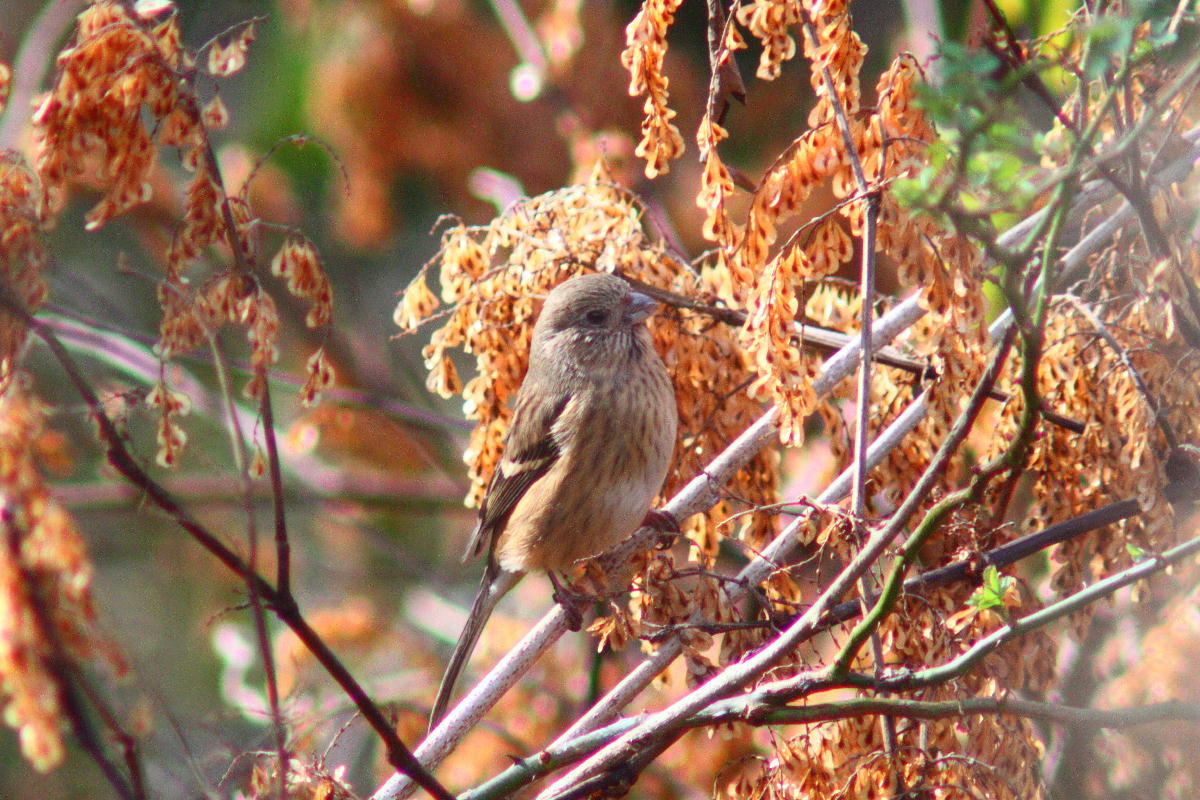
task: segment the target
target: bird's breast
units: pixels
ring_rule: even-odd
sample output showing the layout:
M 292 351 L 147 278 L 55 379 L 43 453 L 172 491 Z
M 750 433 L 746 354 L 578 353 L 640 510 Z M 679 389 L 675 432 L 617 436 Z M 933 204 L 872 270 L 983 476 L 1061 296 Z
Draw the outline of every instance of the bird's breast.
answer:
M 553 428 L 562 453 L 557 461 L 520 499 L 497 543 L 496 557 L 503 568 L 511 570 L 566 570 L 579 561 L 602 553 L 630 535 L 638 527 L 663 483 L 675 443 L 676 415 L 672 388 L 660 361 L 657 370 L 618 382 L 589 387 L 572 398 Z

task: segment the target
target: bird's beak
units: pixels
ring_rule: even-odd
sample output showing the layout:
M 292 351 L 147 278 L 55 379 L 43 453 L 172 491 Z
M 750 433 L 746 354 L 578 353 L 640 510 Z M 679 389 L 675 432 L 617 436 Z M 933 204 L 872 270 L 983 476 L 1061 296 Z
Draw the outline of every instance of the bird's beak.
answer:
M 630 292 L 628 307 L 625 313 L 625 318 L 632 324 L 640 324 L 655 312 L 659 304 L 649 296 L 636 291 Z

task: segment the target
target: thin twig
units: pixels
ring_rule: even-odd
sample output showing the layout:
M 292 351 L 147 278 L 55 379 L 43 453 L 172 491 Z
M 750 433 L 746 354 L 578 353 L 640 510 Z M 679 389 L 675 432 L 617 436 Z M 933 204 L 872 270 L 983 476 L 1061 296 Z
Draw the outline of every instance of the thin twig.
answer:
M 1099 336 L 1105 340 L 1133 381 L 1135 386 L 1149 409 L 1155 423 L 1159 428 L 1167 442 L 1169 448 L 1173 451 L 1178 449 L 1179 442 L 1167 418 L 1161 411 L 1159 403 L 1148 387 L 1140 372 L 1132 362 L 1126 349 L 1118 342 L 1098 315 L 1086 304 L 1076 296 L 1069 296 L 1069 300 L 1079 313 L 1094 326 Z
M 740 327 L 746 322 L 746 312 L 698 301 L 672 291 L 653 286 L 626 276 L 622 276 L 631 286 L 666 305 L 707 315 L 724 324 Z M 793 326 L 803 348 L 824 353 L 833 353 L 845 346 L 853 337 L 846 333 L 796 321 Z M 937 372 L 923 360 L 906 356 L 894 347 L 882 347 L 874 350 L 872 357 L 873 362 L 906 371 L 923 381 L 935 381 L 938 377 Z M 1041 414 L 1049 423 L 1076 433 L 1083 433 L 1083 423 L 1043 407 Z M 991 399 L 1004 403 L 1012 399 L 1010 394 L 994 388 L 988 392 Z M 1079 256 L 1086 254 L 1081 250 Z
M 943 586 L 969 579 L 978 580 L 985 566 L 994 566 L 999 568 L 1013 564 L 1033 554 L 1081 535 L 1137 515 L 1140 510 L 1136 499 L 1125 499 L 1102 507 L 999 546 L 978 556 L 959 560 L 916 576 L 905 581 L 901 590 L 902 595 L 913 595 L 935 586 Z M 823 627 L 830 627 L 853 618 L 859 611 L 857 601 L 849 601 L 832 608 L 823 622 Z M 877 592 L 868 599 L 873 604 L 879 600 L 882 594 Z
M 968 671 L 979 661 L 1009 641 L 1067 616 L 1110 596 L 1120 589 L 1147 578 L 1189 558 L 1200 552 L 1200 537 L 1187 541 L 1160 554 L 1152 556 L 1124 570 L 1092 584 L 1059 601 L 1009 623 L 978 640 L 963 654 L 940 665 L 887 678 L 879 687 L 894 691 L 904 691 L 943 683 Z M 865 676 L 868 682 L 874 682 L 873 678 Z
M 488 0 L 497 19 L 521 61 L 535 68 L 539 75 L 545 75 L 547 70 L 547 60 L 541 43 L 519 4 L 511 0 Z
M 1132 499 L 1120 501 L 997 547 L 976 557 L 966 558 L 916 576 L 905 582 L 903 592 L 907 595 L 917 595 L 931 588 L 967 581 L 978 584 L 984 566 L 1004 567 L 1064 541 L 1135 515 L 1139 512 L 1138 501 Z M 517 763 L 490 781 L 461 796 L 460 800 L 504 797 L 539 777 L 576 761 L 585 754 L 599 749 L 646 719 L 644 714 L 619 721 L 573 738 L 560 737 L 555 743 Z M 766 693 L 769 687 L 772 707 L 808 694 L 815 689 L 832 688 L 832 683 L 814 684 L 811 672 L 783 683 L 765 684 L 756 694 Z M 813 630 L 815 634 L 857 617 L 863 608 L 859 599 L 853 599 L 833 607 Z M 718 703 L 695 718 L 718 713 L 714 710 L 740 701 L 735 698 Z M 708 625 L 678 625 L 663 631 L 672 632 L 690 627 L 701 630 L 710 630 Z M 734 629 L 735 624 L 711 626 L 711 633 Z M 783 689 L 803 685 L 804 692 L 784 695 Z M 742 625 L 775 626 L 772 622 L 760 621 Z M 879 593 L 868 598 L 868 603 L 876 603 Z
M 468 730 L 521 674 L 545 650 L 567 630 L 567 613 L 556 604 L 512 650 L 469 692 L 416 749 L 416 756 L 432 769 L 444 759 Z M 680 521 L 704 510 L 720 499 L 720 489 L 743 464 L 777 436 L 777 409 L 771 408 L 737 438 L 663 508 Z M 665 642 L 655 654 L 641 664 L 559 737 L 558 741 L 575 737 L 610 720 L 682 651 L 678 637 Z M 858 339 L 854 339 L 824 364 L 812 390 L 821 397 L 852 372 L 858 358 Z M 887 342 L 925 315 L 914 295 L 898 305 L 878 320 L 875 331 L 878 340 Z M 645 528 L 604 557 L 604 563 L 616 565 L 627 562 L 631 553 L 649 547 L 657 533 Z M 775 567 L 771 546 L 739 573 L 738 581 L 747 586 L 759 583 Z M 399 800 L 412 792 L 411 782 L 401 776 L 392 776 L 372 796 L 373 800 Z M 791 537 L 782 533 L 772 544 L 776 552 L 790 550 Z
M 97 425 L 110 464 L 127 480 L 144 491 L 146 498 L 161 509 L 225 566 L 248 582 L 253 581 L 255 590 L 276 612 L 279 618 L 296 634 L 326 671 L 351 699 L 386 746 L 389 763 L 400 772 L 410 775 L 424 788 L 440 800 L 453 800 L 453 796 L 416 760 L 383 714 L 332 651 L 307 623 L 291 595 L 283 595 L 256 573 L 218 537 L 194 519 L 176 499 L 145 472 L 126 447 L 117 428 L 107 414 L 95 391 L 70 354 L 49 328 L 36 318 L 13 296 L 6 283 L 0 282 L 0 306 L 17 319 L 46 344 L 76 391 L 87 405 Z
M 1012 345 L 1014 333 L 1010 330 L 1001 342 L 988 367 L 965 407 L 918 480 L 899 507 L 875 535 L 886 542 L 891 542 L 904 528 L 919 506 L 927 501 L 930 492 L 974 426 L 985 401 L 987 390 L 999 377 Z M 887 579 L 881 597 L 843 644 L 833 662 L 836 670 L 842 671 L 848 669 L 858 649 L 890 609 L 896 598 L 909 560 L 898 560 Z M 933 506 L 911 538 L 927 535 L 938 527 L 938 523 L 957 503 L 965 501 L 955 495 Z M 910 550 L 915 554 L 917 547 L 910 542 L 905 544 L 905 554 Z
M 712 726 L 727 721 L 739 721 L 754 725 L 806 724 L 875 714 L 918 719 L 950 719 L 980 714 L 999 714 L 1020 716 L 1068 725 L 1108 729 L 1119 729 L 1172 720 L 1200 720 L 1200 703 L 1171 701 L 1120 709 L 1097 709 L 1065 706 L 1010 697 L 973 697 L 944 701 L 925 701 L 902 698 L 869 697 L 797 706 L 774 707 L 763 705 L 747 710 L 742 698 L 726 701 L 687 721 L 688 727 Z
M 48 303 L 39 312 L 39 316 L 69 347 L 114 361 L 119 368 L 127 369 L 140 376 L 154 376 L 157 370 L 157 360 L 152 351 L 158 337 L 144 334 L 90 317 L 59 305 Z M 469 421 L 399 402 L 383 394 L 345 387 L 332 387 L 321 394 L 324 398 L 384 412 L 402 421 L 428 430 L 454 434 L 467 434 L 474 427 Z M 271 383 L 297 390 L 305 381 L 281 370 L 268 370 L 266 374 Z M 256 370 L 247 360 L 227 359 L 229 367 L 249 376 Z M 209 358 L 201 352 L 185 357 L 203 363 L 209 363 Z M 195 394 L 187 392 L 194 397 L 201 394 L 198 382 Z
M 258 529 L 255 514 L 252 479 L 249 474 L 246 442 L 239 419 L 236 401 L 223 353 L 219 345 L 217 334 L 206 329 L 206 336 L 212 356 L 217 379 L 225 405 L 230 446 L 235 472 L 241 491 L 242 506 L 246 521 L 246 534 L 248 542 L 247 563 L 248 571 L 258 574 Z M 254 626 L 256 642 L 262 659 L 272 728 L 275 740 L 277 761 L 276 784 L 279 800 L 287 800 L 287 775 L 289 759 L 286 747 L 286 731 L 280 705 L 276 670 L 261 597 L 256 590 L 255 581 L 247 580 L 246 587 Z
M 284 491 L 281 466 L 275 429 L 273 410 L 269 383 L 263 379 L 259 408 L 268 461 L 268 471 L 271 489 L 276 549 L 276 587 L 282 593 L 291 594 L 290 567 L 290 549 L 285 512 Z
M 734 98 L 744 105 L 746 101 L 745 88 L 735 56 L 724 44 L 729 26 L 733 24 L 733 14 L 726 11 L 720 0 L 707 0 L 707 40 L 710 74 L 706 106 L 706 117 L 716 125 L 723 125 L 730 105 L 729 98 Z M 704 149 L 701 148 L 700 159 L 704 159 Z
M 859 193 L 863 195 L 866 207 L 863 223 L 860 298 L 860 362 L 857 392 L 858 402 L 854 446 L 851 514 L 861 534 L 866 511 L 867 456 L 871 413 L 871 367 L 873 355 L 872 331 L 874 315 L 877 224 L 881 200 L 878 190 L 869 185 L 854 140 L 847 114 L 828 66 L 821 64 L 822 79 L 843 143 Z M 890 717 L 882 716 L 881 721 L 884 747 L 893 768 L 893 777 L 903 794 L 904 783 L 896 762 L 897 738 L 894 723 Z M 877 628 L 872 628 L 870 634 L 871 650 L 876 670 L 882 670 L 884 662 L 883 646 Z M 819 36 L 808 12 L 802 8 L 803 29 L 814 51 L 820 47 Z M 865 598 L 871 593 L 870 569 L 859 577 L 857 584 L 865 615 L 867 610 Z M 886 173 L 886 136 L 881 136 L 883 143 L 881 174 Z

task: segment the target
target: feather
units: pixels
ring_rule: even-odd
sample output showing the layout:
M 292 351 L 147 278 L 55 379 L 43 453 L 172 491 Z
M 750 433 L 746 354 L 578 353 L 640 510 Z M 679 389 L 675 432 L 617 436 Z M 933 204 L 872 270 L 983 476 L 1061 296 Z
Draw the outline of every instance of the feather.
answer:
M 569 397 L 564 394 L 554 398 L 539 398 L 541 402 L 523 402 L 519 397 L 510 432 L 505 442 L 505 456 L 495 470 L 480 510 L 479 520 L 470 538 L 463 561 L 479 555 L 486 543 L 489 554 L 494 547 L 496 534 L 503 529 L 514 508 L 532 485 L 548 471 L 561 454 L 561 449 L 554 435 L 554 425 L 568 405 Z

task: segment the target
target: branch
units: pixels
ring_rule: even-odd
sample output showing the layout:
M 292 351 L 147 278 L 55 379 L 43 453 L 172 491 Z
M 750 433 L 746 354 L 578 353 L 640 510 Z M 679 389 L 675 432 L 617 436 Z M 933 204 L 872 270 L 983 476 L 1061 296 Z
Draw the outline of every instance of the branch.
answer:
M 688 728 L 738 721 L 757 725 L 809 724 L 815 722 L 851 718 L 872 714 L 921 719 L 935 719 L 964 717 L 979 714 L 1001 714 L 1021 716 L 1069 725 L 1109 729 L 1119 729 L 1168 720 L 1200 720 L 1200 703 L 1171 701 L 1130 708 L 1107 710 L 1065 706 L 1008 697 L 988 698 L 972 698 L 944 701 L 923 701 L 900 698 L 855 698 L 843 701 L 794 707 L 774 708 L 765 705 L 747 709 L 745 697 L 723 702 L 688 721 Z
M 416 749 L 416 756 L 431 769 L 435 768 L 500 696 L 521 676 L 514 671 L 527 669 L 567 628 L 566 612 L 557 604 L 458 704 Z M 720 488 L 763 447 L 776 438 L 777 409 L 771 408 L 693 478 L 663 509 L 680 521 L 703 511 L 720 499 Z M 680 640 L 675 637 L 639 666 L 556 741 L 572 738 L 609 720 L 681 652 Z M 859 354 L 857 338 L 825 362 L 813 388 L 817 397 L 829 393 L 836 384 L 853 372 Z M 925 315 L 915 294 L 879 319 L 875 332 L 880 341 L 889 341 Z M 648 548 L 657 533 L 646 527 L 601 559 L 606 572 L 627 561 L 632 553 Z M 777 567 L 768 549 L 739 573 L 738 582 L 747 587 L 756 584 Z M 373 800 L 399 800 L 412 792 L 411 782 L 399 775 L 393 776 L 372 795 Z M 789 543 L 782 534 L 772 546 L 784 550 Z
M 410 776 L 439 800 L 453 800 L 453 796 L 416 760 L 383 714 L 336 656 L 308 625 L 292 596 L 282 594 L 255 572 L 214 534 L 198 522 L 159 484 L 148 475 L 128 451 L 116 427 L 105 411 L 98 397 L 67 350 L 48 327 L 29 313 L 12 295 L 5 283 L 0 283 L 0 306 L 10 313 L 45 343 L 66 374 L 69 381 L 88 407 L 99 429 L 100 437 L 106 448 L 108 461 L 126 480 L 142 489 L 148 499 L 161 509 L 225 566 L 243 578 L 293 631 L 351 699 L 386 746 L 389 764 Z
M 421 499 L 460 507 L 465 485 L 460 479 L 424 476 L 408 479 L 392 473 L 349 472 L 343 467 L 332 467 L 317 455 L 292 451 L 287 467 L 289 478 L 314 493 L 328 497 L 349 495 L 369 499 L 386 498 L 393 503 L 397 497 Z M 68 349 L 102 361 L 146 385 L 153 385 L 158 379 L 160 365 L 152 350 L 153 339 L 59 309 L 54 313 L 39 312 L 39 318 Z M 366 393 L 343 388 L 335 388 L 326 393 L 328 397 L 378 410 L 420 427 L 445 433 L 457 433 L 471 427 L 464 422 Z M 195 407 L 216 415 L 221 404 L 200 381 L 182 368 L 172 376 L 179 389 L 191 398 Z M 202 494 L 225 494 L 224 482 L 215 475 L 195 477 L 196 490 Z M 114 502 L 130 491 L 119 486 L 84 491 L 85 496 L 99 502 Z M 262 424 L 269 460 L 273 457 L 280 431 L 275 428 L 273 414 L 269 420 L 263 415 Z M 253 411 L 239 402 L 236 407 L 239 424 L 252 428 L 260 427 Z M 272 383 L 297 389 L 301 383 L 280 371 L 267 373 Z M 248 374 L 254 370 L 248 363 L 228 359 L 228 364 Z M 212 364 L 212 355 L 196 359 Z M 176 484 L 179 480 L 171 478 L 167 483 Z M 260 400 L 259 415 L 263 412 Z
M 889 542 L 876 531 L 854 558 L 821 594 L 813 605 L 777 637 L 753 655 L 727 667 L 720 674 L 668 707 L 649 716 L 642 724 L 599 752 L 539 795 L 540 800 L 556 797 L 584 780 L 628 762 L 652 744 L 659 732 L 727 695 L 736 691 L 765 672 L 811 634 L 815 625 L 828 608 L 849 589 L 877 558 Z M 794 542 L 781 541 L 782 535 L 738 575 L 744 586 L 756 585 L 782 560 L 775 557 L 776 552 L 790 550 Z M 900 312 L 908 311 L 914 321 L 924 314 L 918 304 L 920 295 L 915 295 L 880 319 L 876 332 L 883 342 L 893 338 L 899 323 L 908 318 Z M 818 397 L 828 389 L 831 364 L 841 358 L 854 358 L 858 355 L 855 348 L 843 350 L 828 362 L 814 385 Z M 673 650 L 680 647 L 676 638 Z
M 680 734 L 691 729 L 734 723 L 745 723 L 758 726 L 805 724 L 877 714 L 918 719 L 939 719 L 984 714 L 1008 714 L 1043 720 L 1074 727 L 1120 729 L 1162 721 L 1200 720 L 1200 703 L 1170 701 L 1123 709 L 1095 709 L 1052 704 L 1007 697 L 981 698 L 931 702 L 897 698 L 856 698 L 835 703 L 813 704 L 799 707 L 760 705 L 748 709 L 748 697 L 739 697 L 721 702 L 687 720 L 671 733 Z M 511 796 L 514 792 L 538 777 L 575 761 L 583 754 L 610 742 L 640 722 L 644 716 L 623 719 L 574 740 L 565 746 L 552 746 L 518 762 L 495 778 L 460 796 L 458 800 L 481 800 Z
M 157 377 L 158 363 L 153 353 L 156 337 L 142 334 L 99 320 L 48 302 L 39 312 L 39 319 L 52 328 L 68 348 L 103 360 L 152 384 Z M 468 421 L 403 403 L 378 393 L 345 387 L 333 387 L 321 394 L 325 398 L 381 411 L 414 426 L 440 433 L 467 435 L 474 426 Z M 267 370 L 270 382 L 298 390 L 304 382 L 281 370 Z M 251 374 L 255 369 L 248 361 L 229 358 L 228 363 L 243 374 Z M 194 398 L 204 396 L 204 389 L 196 382 L 194 395 L 192 388 L 179 387 Z M 201 353 L 187 355 L 202 363 L 210 363 L 210 359 Z
M 964 673 L 980 660 L 1009 641 L 1087 607 L 1129 585 L 1149 577 L 1200 552 L 1200 536 L 1157 555 L 1153 555 L 1129 568 L 1106 578 L 1040 610 L 1007 624 L 979 640 L 963 654 L 941 665 L 886 679 L 878 685 L 890 691 L 903 691 L 942 683 Z
M 1005 567 L 1056 544 L 1137 515 L 1141 511 L 1137 499 L 1121 500 L 997 547 L 976 558 L 965 558 L 926 572 L 905 581 L 902 588 L 903 594 L 913 594 L 935 586 L 943 586 L 967 579 L 978 581 L 985 566 Z M 826 626 L 830 627 L 856 616 L 859 605 L 857 601 L 850 601 L 833 608 L 825 620 Z M 874 604 L 879 598 L 880 594 L 874 594 L 868 601 Z
M 710 74 L 705 116 L 717 125 L 723 125 L 732 98 L 744 105 L 746 101 L 745 86 L 734 54 L 724 44 L 728 27 L 732 22 L 732 13 L 727 13 L 720 0 L 707 0 L 707 40 Z
M 350 468 L 340 469 L 317 463 L 318 473 L 303 487 L 284 485 L 284 499 L 294 503 L 318 502 L 323 498 L 336 498 L 358 502 L 394 506 L 399 503 L 437 510 L 462 510 L 462 487 L 445 480 L 433 480 L 419 476 L 407 477 L 376 471 L 359 472 Z M 140 501 L 142 492 L 132 484 L 97 481 L 55 483 L 54 492 L 68 507 L 125 508 Z M 191 502 L 240 502 L 238 482 L 231 476 L 207 472 L 164 477 L 160 482 L 168 493 Z M 274 501 L 274 487 L 255 484 L 253 495 L 256 501 Z M 318 459 L 293 456 L 291 460 L 299 460 L 301 468 Z
M 77 740 L 95 763 L 118 796 L 125 800 L 143 800 L 145 795 L 140 783 L 140 768 L 135 768 L 136 760 L 130 761 L 130 780 L 126 778 L 105 752 L 104 744 L 93 728 L 72 679 L 73 662 L 58 634 L 59 628 L 38 592 L 39 578 L 26 564 L 28 557 L 22 554 L 22 544 L 26 535 L 6 497 L 0 496 L 0 533 L 4 534 L 1 545 L 9 552 L 6 559 L 19 577 L 18 589 L 25 592 L 24 604 L 30 611 L 37 638 L 46 644 L 49 652 L 40 657 L 52 681 L 63 715 L 69 722 Z M 33 657 L 38 658 L 35 650 Z
M 1137 501 L 1131 499 L 1117 502 L 990 550 L 977 557 L 966 558 L 927 572 L 906 581 L 903 588 L 905 594 L 914 595 L 930 588 L 969 580 L 978 584 L 984 566 L 1006 566 L 1051 546 L 1134 515 L 1140 510 Z M 518 762 L 493 779 L 462 796 L 460 800 L 505 796 L 539 777 L 578 760 L 584 755 L 606 745 L 645 720 L 646 714 L 631 718 L 624 718 L 603 728 L 571 738 L 564 736 L 544 749 Z M 780 703 L 845 684 L 829 678 L 817 682 L 812 671 L 785 680 L 761 685 L 745 698 L 752 696 L 776 709 Z M 830 610 L 815 628 L 814 633 L 821 633 L 862 614 L 862 602 L 856 599 L 841 603 Z M 740 697 L 714 704 L 712 708 L 695 716 L 696 725 L 688 724 L 687 728 L 717 722 L 709 716 L 728 705 L 742 704 L 739 719 L 746 719 L 744 709 L 751 707 Z M 690 626 L 681 625 L 663 630 L 664 635 L 686 627 L 708 630 L 704 624 Z M 867 597 L 867 604 L 873 604 L 879 599 L 879 592 Z M 671 731 L 682 733 L 683 727 Z
M 247 563 L 249 570 L 258 573 L 258 530 L 254 507 L 253 484 L 249 471 L 247 443 L 239 419 L 238 409 L 225 360 L 214 331 L 205 330 L 228 421 L 227 425 L 235 471 L 239 485 L 248 541 Z M 280 704 L 276 669 L 268 632 L 262 598 L 256 590 L 254 580 L 247 580 L 246 587 L 257 644 L 262 661 L 270 716 L 275 742 L 277 766 L 276 774 L 278 800 L 286 800 L 287 793 L 289 757 L 286 746 L 286 732 Z M 278 564 L 278 574 L 286 577 L 289 567 L 286 546 L 278 553 L 283 560 Z M 277 526 L 281 524 L 281 492 L 276 492 Z M 285 583 L 277 581 L 277 590 L 285 597 L 290 595 Z M 274 443 L 273 429 L 265 427 L 270 439 Z M 268 396 L 268 388 L 264 383 L 262 394 L 264 398 Z M 273 489 L 282 487 L 273 482 Z
M 985 400 L 987 390 L 998 378 L 1011 348 L 1014 335 L 1011 330 L 1002 341 L 987 370 L 951 429 L 913 488 L 887 522 L 876 534 L 885 542 L 891 542 L 906 525 L 920 504 L 927 502 L 929 495 L 950 461 L 973 428 Z M 874 631 L 897 597 L 904 570 L 926 534 L 933 531 L 958 497 L 952 495 L 929 511 L 921 524 L 905 544 L 904 550 L 894 566 L 878 601 L 843 645 L 834 661 L 834 669 L 840 672 L 847 669 L 864 638 Z
M 1179 182 L 1191 172 L 1195 160 L 1200 157 L 1200 126 L 1183 134 L 1182 138 L 1192 146 L 1186 151 L 1152 175 L 1152 182 L 1163 185 Z M 1072 224 L 1078 221 L 1085 211 L 1107 202 L 1118 194 L 1115 188 L 1105 179 L 1094 179 L 1084 183 L 1075 194 L 1067 222 Z M 996 243 L 1005 249 L 1014 247 L 1045 222 L 1046 217 L 1053 213 L 1054 205 L 1048 205 L 1026 217 L 999 236 Z M 1122 206 L 1122 212 L 1126 209 L 1130 215 L 1135 214 L 1132 206 L 1126 201 Z
M 746 313 L 735 309 L 703 303 L 674 292 L 647 284 L 626 276 L 620 276 L 637 290 L 669 306 L 701 313 L 730 326 L 741 327 L 746 322 Z M 823 353 L 833 353 L 845 346 L 853 337 L 846 333 L 796 321 L 793 326 L 799 336 L 801 346 L 807 350 L 816 350 Z M 894 347 L 881 347 L 872 351 L 872 362 L 906 371 L 923 381 L 933 381 L 939 377 L 937 371 L 923 360 L 906 356 Z M 1082 433 L 1085 424 L 1044 408 L 1041 415 L 1049 422 L 1076 433 Z M 1006 392 L 994 389 L 989 391 L 990 398 L 999 402 L 1008 402 L 1012 397 Z
M 1037 629 L 1092 604 L 1125 586 L 1168 568 L 1200 552 L 1200 537 L 1111 577 L 1000 629 L 976 643 L 967 653 L 943 665 L 914 673 L 906 672 L 880 679 L 870 675 L 852 674 L 838 675 L 832 667 L 813 670 L 786 680 L 763 685 L 745 695 L 695 708 L 692 714 L 668 716 L 662 712 L 641 719 L 638 725 L 602 750 L 601 754 L 612 752 L 625 743 L 629 747 L 622 754 L 627 761 L 607 763 L 589 770 L 587 766 L 601 759 L 593 757 L 541 794 L 540 798 L 562 798 L 574 793 L 573 787 L 588 781 L 593 785 L 596 775 L 614 770 L 623 778 L 628 776 L 629 764 L 641 763 L 643 752 L 659 752 L 676 739 L 683 730 L 701 724 L 739 720 L 754 722 L 754 713 L 774 713 L 782 703 L 833 688 L 852 686 L 877 692 L 900 692 L 942 684 L 965 673 L 981 659 L 1008 641 Z M 724 680 L 733 670 L 741 671 L 748 662 L 764 659 L 767 651 L 779 645 L 778 640 L 747 661 L 734 665 L 671 708 L 677 708 L 699 694 L 714 695 L 713 685 Z M 816 721 L 804 718 L 805 708 L 787 710 L 795 716 L 778 719 L 781 723 Z M 857 706 L 857 712 L 836 713 L 821 718 L 833 719 L 865 712 L 863 706 Z M 884 698 L 869 698 L 860 702 L 913 702 Z M 836 580 L 849 585 L 844 571 Z M 639 731 L 646 731 L 646 741 L 636 738 Z M 788 637 L 797 626 L 793 625 L 781 638 Z M 887 707 L 881 705 L 877 713 L 888 713 Z M 830 704 L 827 708 L 838 709 L 842 704 Z M 721 709 L 732 709 L 726 716 Z

